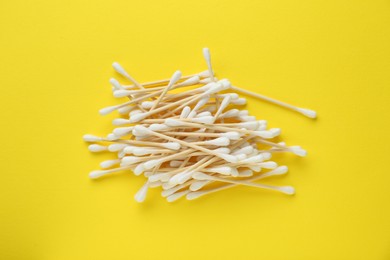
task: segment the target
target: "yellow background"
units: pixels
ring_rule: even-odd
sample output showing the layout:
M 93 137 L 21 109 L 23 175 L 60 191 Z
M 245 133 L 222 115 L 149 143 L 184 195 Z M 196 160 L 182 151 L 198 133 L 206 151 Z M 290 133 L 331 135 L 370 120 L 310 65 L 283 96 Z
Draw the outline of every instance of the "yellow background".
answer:
M 390 13 L 390 2 L 384 0 L 222 1 L 201 0 L 188 2 L 175 0 L 159 1 L 111 1 L 101 0 L 37 1 L 3 0 L 0 4 L 0 102 L 1 106 L 0 259 L 328 259 L 390 259 L 390 174 L 388 169 L 389 153 Z M 311 120 L 272 105 L 250 99 L 249 110 L 259 118 L 268 119 L 270 125 L 282 128 L 284 140 L 291 144 L 300 144 L 309 151 L 307 158 L 286 157 L 283 161 L 291 167 L 288 176 L 269 180 L 273 184 L 292 184 L 298 192 L 292 197 L 245 187 L 235 188 L 190 202 L 183 200 L 170 204 L 160 197 L 158 190 L 152 190 L 144 204 L 137 204 L 132 198 L 144 180 L 129 174 L 118 174 L 96 181 L 88 180 L 88 172 L 98 168 L 98 163 L 110 155 L 90 154 L 81 138 L 84 133 L 104 135 L 112 128 L 110 121 L 116 116 L 100 117 L 97 109 L 119 102 L 111 96 L 108 79 L 115 75 L 111 66 L 112 61 L 120 61 L 140 82 L 169 77 L 178 68 L 188 75 L 206 69 L 200 52 L 205 45 L 211 49 L 216 72 L 220 78 L 227 77 L 236 85 L 295 104 L 317 110 L 319 120 Z

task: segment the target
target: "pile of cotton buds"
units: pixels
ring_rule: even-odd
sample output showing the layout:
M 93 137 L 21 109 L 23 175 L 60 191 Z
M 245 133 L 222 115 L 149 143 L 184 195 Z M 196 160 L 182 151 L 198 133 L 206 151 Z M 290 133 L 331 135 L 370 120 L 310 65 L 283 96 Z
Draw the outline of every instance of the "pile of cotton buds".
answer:
M 287 194 L 294 194 L 294 188 L 290 186 L 274 186 L 253 182 L 271 176 L 286 174 L 287 166 L 280 166 L 271 159 L 273 153 L 288 152 L 304 157 L 307 153 L 299 146 L 288 146 L 284 143 L 273 142 L 272 139 L 280 135 L 280 128 L 267 129 L 267 122 L 250 115 L 247 110 L 240 110 L 239 107 L 246 104 L 246 99 L 239 97 L 238 92 L 280 105 L 312 118 L 316 118 L 316 113 L 311 110 L 297 107 L 233 86 L 228 80 L 215 78 L 211 64 L 209 50 L 204 47 L 203 52 L 209 70 L 183 77 L 180 71 L 176 71 L 170 79 L 140 84 L 117 63 L 113 64 L 114 69 L 133 84 L 131 85 L 122 85 L 115 79 L 110 79 L 114 97 L 130 99 L 122 104 L 101 109 L 100 114 L 105 115 L 117 110 L 122 118 L 114 119 L 113 124 L 118 127 L 105 137 L 85 135 L 83 140 L 97 144 L 88 145 L 91 152 L 107 151 L 116 154 L 117 159 L 104 161 L 100 165 L 103 170 L 92 171 L 89 176 L 94 179 L 114 172 L 127 171 L 139 175 L 143 174 L 146 178 L 145 183 L 135 196 L 136 201 L 141 202 L 145 199 L 148 188 L 162 187 L 162 196 L 171 202 L 184 196 L 191 200 L 210 193 L 239 185 L 243 185 L 277 191 Z

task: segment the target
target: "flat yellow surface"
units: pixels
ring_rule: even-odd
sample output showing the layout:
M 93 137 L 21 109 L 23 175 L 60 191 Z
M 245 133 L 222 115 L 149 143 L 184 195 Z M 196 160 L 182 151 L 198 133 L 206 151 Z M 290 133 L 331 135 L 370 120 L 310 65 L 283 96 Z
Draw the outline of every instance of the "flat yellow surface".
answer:
M 157 1 L 75 1 L 15 1 L 0 2 L 0 100 L 1 108 L 0 259 L 294 259 L 368 259 L 373 260 L 390 259 L 390 174 L 389 170 L 390 50 L 390 2 L 386 0 L 222 1 L 201 0 L 188 2 L 175 0 Z M 159 190 L 152 190 L 144 204 L 137 204 L 132 198 L 145 179 L 124 173 L 92 182 L 88 177 L 88 172 L 97 168 L 100 160 L 112 158 L 108 155 L 90 154 L 81 138 L 84 133 L 103 135 L 112 130 L 111 121 L 116 115 L 101 117 L 97 112 L 99 108 L 118 103 L 111 95 L 108 79 L 116 75 L 111 67 L 113 61 L 121 62 L 140 82 L 169 77 L 177 68 L 187 75 L 207 69 L 200 53 L 205 45 L 211 49 L 216 72 L 220 78 L 227 77 L 236 85 L 304 107 L 315 109 L 319 115 L 318 120 L 311 120 L 297 114 L 250 98 L 248 109 L 259 118 L 269 120 L 269 125 L 282 128 L 284 141 L 307 148 L 309 156 L 305 158 L 286 156 L 283 160 L 290 168 L 288 176 L 273 179 L 266 182 L 281 185 L 292 184 L 298 192 L 293 197 L 245 187 L 234 188 L 192 201 L 181 200 L 170 204 L 160 197 Z

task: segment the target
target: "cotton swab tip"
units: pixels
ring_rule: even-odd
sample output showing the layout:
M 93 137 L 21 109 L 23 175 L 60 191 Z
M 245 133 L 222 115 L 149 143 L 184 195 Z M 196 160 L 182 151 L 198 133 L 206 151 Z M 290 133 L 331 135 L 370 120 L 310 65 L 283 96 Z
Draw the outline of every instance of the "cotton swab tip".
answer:
M 235 156 L 228 154 L 219 154 L 219 158 L 220 157 L 225 160 L 232 163 L 236 163 L 238 162 L 238 158 Z
M 105 173 L 106 172 L 102 171 L 97 170 L 95 171 L 90 172 L 89 177 L 92 179 L 96 179 L 104 175 Z
M 288 167 L 286 166 L 280 166 L 275 169 L 271 171 L 273 175 L 282 175 L 288 172 Z
M 99 152 L 106 151 L 107 149 L 107 147 L 105 146 L 100 145 L 96 144 L 92 144 L 88 146 L 89 151 L 94 152 Z
M 114 119 L 112 122 L 113 125 L 118 125 L 116 126 L 128 124 L 130 123 L 129 120 L 121 118 L 116 118 L 118 119 Z
M 103 116 L 104 115 L 106 115 L 116 110 L 118 108 L 115 106 L 111 106 L 109 107 L 103 108 L 99 110 L 99 114 Z
M 147 114 L 145 113 L 141 113 L 133 115 L 130 118 L 130 122 L 133 123 L 138 122 L 146 118 L 147 116 Z
M 290 186 L 282 186 L 281 188 L 280 186 L 278 190 L 288 195 L 293 195 L 295 194 L 295 190 L 294 187 Z
M 94 142 L 101 141 L 101 138 L 90 134 L 87 134 L 83 136 L 83 140 L 87 142 Z
M 109 168 L 119 163 L 121 161 L 117 159 L 113 160 L 107 160 L 100 163 L 100 167 L 103 169 Z
M 183 122 L 172 118 L 168 118 L 167 120 L 166 118 L 164 123 L 169 126 L 175 127 L 179 126 L 183 126 L 184 124 Z
M 177 70 L 179 71 L 175 71 L 170 80 L 169 85 L 175 84 L 182 76 L 182 75 L 181 71 Z
M 313 110 L 308 109 L 304 108 L 298 108 L 298 112 L 299 112 L 304 115 L 310 118 L 314 118 L 313 119 L 317 117 L 317 113 Z
M 178 143 L 174 142 L 169 142 L 171 143 L 163 143 L 162 146 L 168 149 L 175 150 L 179 150 L 181 147 L 182 146 Z

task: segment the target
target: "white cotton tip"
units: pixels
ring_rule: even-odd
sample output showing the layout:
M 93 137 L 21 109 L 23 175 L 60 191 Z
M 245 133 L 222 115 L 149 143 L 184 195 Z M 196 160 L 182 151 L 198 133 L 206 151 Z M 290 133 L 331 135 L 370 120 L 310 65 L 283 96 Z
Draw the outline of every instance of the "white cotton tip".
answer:
M 171 118 L 167 118 L 166 120 L 165 118 L 164 124 L 172 127 L 182 126 L 186 124 L 185 123 L 179 120 L 178 120 Z
M 256 121 L 256 117 L 254 116 L 240 116 L 239 119 L 240 121 L 245 122 L 249 122 Z
M 259 125 L 257 129 L 254 130 L 257 131 L 264 131 L 268 128 L 267 127 L 266 125 Z
M 114 78 L 112 78 L 109 80 L 110 84 L 114 87 L 114 89 L 118 90 L 123 89 L 122 85 Z
M 286 166 L 280 166 L 275 169 L 269 172 L 270 173 L 272 173 L 272 175 L 282 175 L 288 172 L 288 167 Z
M 240 170 L 239 173 L 238 177 L 249 177 L 253 176 L 253 171 L 249 169 L 245 169 L 247 170 Z
M 112 122 L 112 124 L 117 126 L 122 125 L 128 124 L 130 123 L 129 120 L 121 118 L 116 118 L 118 119 L 114 119 Z
M 240 161 L 240 163 L 245 164 L 252 164 L 262 162 L 264 161 L 264 157 L 260 154 L 260 155 L 253 156 Z
M 211 57 L 210 53 L 209 48 L 205 47 L 202 51 L 203 51 L 203 55 L 207 63 L 208 61 L 208 63 L 211 62 Z
M 212 180 L 212 177 L 204 173 L 200 172 L 197 172 L 193 173 L 192 177 L 196 180 Z
M 206 96 L 199 100 L 197 104 L 195 106 L 193 110 L 193 111 L 197 111 L 198 110 L 206 104 L 207 104 L 208 100 L 209 102 L 210 96 L 206 95 Z
M 203 78 L 210 77 L 210 73 L 209 70 L 204 70 L 206 71 L 203 71 L 199 73 L 198 72 L 198 76 Z
M 131 95 L 131 91 L 122 89 L 117 89 L 119 90 L 115 90 L 113 93 L 113 94 L 115 98 L 119 98 L 129 96 Z
M 224 90 L 224 86 L 220 83 L 214 83 L 208 90 L 204 92 L 204 95 L 211 95 L 219 92 L 223 90 Z M 237 100 L 233 101 L 236 102 L 236 101 Z
M 142 203 L 145 200 L 149 186 L 149 184 L 147 181 L 135 195 L 134 198 L 138 203 Z
M 135 129 L 139 134 L 143 135 L 147 135 L 152 131 L 147 128 L 141 125 L 137 125 L 134 127 L 134 131 Z
M 155 131 L 161 131 L 165 130 L 169 128 L 170 127 L 164 124 L 151 124 L 148 128 L 150 129 L 148 130 Z
M 266 131 L 256 131 L 253 133 L 257 136 L 267 139 L 273 138 L 273 136 L 272 132 Z
M 231 86 L 231 84 L 229 80 L 227 79 L 222 79 L 217 82 L 221 84 L 222 84 L 222 89 L 220 90 L 226 90 L 230 88 Z
M 141 147 L 137 147 L 132 150 L 134 155 L 137 156 L 141 156 L 153 153 L 153 149 L 149 149 Z
M 117 143 L 119 144 L 112 144 L 108 146 L 108 150 L 111 152 L 115 152 L 119 151 L 123 149 L 127 146 L 127 144 L 123 144 Z
M 201 84 L 208 84 L 215 81 L 211 78 L 205 78 L 203 79 L 202 79 L 198 82 Z M 214 79 L 216 79 L 215 77 Z
M 221 136 L 224 137 L 225 137 L 231 140 L 239 140 L 241 137 L 241 135 L 237 132 L 230 131 L 232 132 L 221 133 Z
M 182 147 L 181 146 L 179 143 L 175 142 L 171 142 L 167 143 L 162 143 L 162 146 L 168 149 L 173 150 L 178 150 Z
M 269 160 L 272 156 L 272 154 L 268 152 L 263 152 L 265 153 L 261 153 L 261 157 L 262 156 L 264 161 Z
M 146 109 L 148 109 L 152 108 L 155 103 L 156 102 L 150 101 L 145 101 L 141 103 L 141 106 Z
M 112 65 L 115 70 L 115 71 L 124 76 L 128 78 L 129 76 L 129 75 L 118 62 L 114 62 Z
M 231 102 L 232 104 L 239 105 L 245 105 L 247 102 L 248 101 L 244 98 L 239 98 L 235 100 L 232 100 Z
M 221 148 L 214 149 L 213 151 L 218 152 L 216 153 L 228 154 L 232 151 L 230 149 L 225 147 L 221 147 Z
M 100 145 L 96 144 L 92 144 L 88 146 L 89 151 L 94 152 L 98 152 L 107 151 L 107 147 L 105 146 Z
M 191 192 L 186 195 L 186 199 L 189 200 L 193 200 L 198 198 L 205 194 L 205 193 L 201 191 L 197 191 L 195 192 Z
M 171 78 L 169 84 L 167 85 L 171 86 L 177 82 L 182 76 L 182 75 L 181 71 L 177 70 L 179 71 L 175 71 Z
M 122 150 L 120 150 L 117 154 L 118 158 L 122 158 L 127 154 Z
M 112 106 L 104 108 L 103 108 L 99 110 L 100 115 L 106 115 L 116 110 L 117 108 L 117 106 Z
M 304 115 L 310 118 L 315 118 L 317 117 L 317 113 L 315 111 L 308 109 L 302 108 L 298 108 L 298 112 L 299 112 Z
M 247 110 L 240 110 L 239 112 L 239 116 L 248 116 L 249 115 L 249 111 Z
M 138 164 L 135 168 L 134 171 L 133 171 L 136 176 L 137 176 L 141 175 L 144 171 L 145 169 L 144 164 L 140 163 L 142 164 Z
M 121 159 L 121 163 L 124 165 L 128 165 L 136 163 L 140 161 L 141 159 L 139 157 L 133 156 L 126 156 Z
M 253 147 L 249 145 L 250 146 L 246 146 L 237 150 L 233 152 L 233 155 L 244 154 L 248 155 L 252 153 L 253 153 L 254 149 Z
M 179 184 L 179 180 L 181 176 L 182 175 L 184 175 L 189 172 L 181 172 L 177 174 L 176 174 L 170 178 L 168 182 L 172 184 L 177 185 Z M 191 171 L 190 173 L 192 174 Z
M 223 97 L 230 96 L 231 99 L 234 100 L 239 98 L 239 95 L 236 93 L 228 93 L 224 94 L 220 94 L 217 96 Z
M 220 105 L 220 106 L 219 110 L 220 108 L 222 112 L 227 106 L 228 106 L 232 99 L 230 95 L 226 96 L 225 96 Z
M 220 118 L 228 118 L 237 117 L 239 114 L 239 110 L 237 109 L 233 109 L 229 110 L 223 114 L 218 117 Z
M 143 113 L 142 111 L 137 109 L 138 110 L 134 110 L 129 113 L 130 118 L 131 117 L 135 115 Z
M 198 84 L 200 80 L 200 77 L 197 75 L 194 76 L 184 81 L 179 84 L 178 85 L 182 87 L 185 86 L 190 86 Z
M 231 176 L 236 177 L 240 176 L 239 175 L 239 170 L 238 172 L 237 168 L 232 167 L 232 169 Z
M 210 124 L 214 123 L 215 119 L 213 116 L 206 116 L 202 117 L 196 118 L 191 118 L 191 121 L 196 123 L 203 124 Z
M 233 169 L 232 167 L 226 166 L 222 166 L 218 167 L 214 167 L 210 168 L 207 169 L 211 172 L 219 173 L 225 175 L 230 175 L 232 173 Z
M 218 154 L 219 157 L 227 161 L 228 162 L 235 163 L 239 162 L 238 161 L 237 157 L 229 154 Z
M 87 142 L 95 142 L 100 141 L 103 139 L 101 138 L 90 134 L 86 134 L 83 136 L 83 140 Z
M 136 148 L 138 147 L 134 146 L 129 145 L 125 147 L 123 151 L 127 154 L 132 154 L 135 148 Z
M 205 112 L 202 112 L 196 115 L 197 118 L 206 117 L 212 116 L 210 115 L 212 114 L 208 111 L 203 111 Z
M 151 160 L 144 163 L 144 168 L 148 170 L 151 169 L 160 164 L 163 162 L 161 159 L 153 159 L 155 160 Z
M 303 157 L 307 156 L 307 151 L 303 149 L 299 146 L 291 146 L 289 147 L 290 151 L 299 156 Z
M 175 193 L 178 189 L 174 188 L 170 189 L 164 190 L 161 192 L 161 196 L 163 197 L 167 197 Z
M 272 161 L 269 161 L 265 162 L 259 163 L 259 165 L 261 168 L 270 169 L 274 169 L 278 167 L 277 163 L 276 163 Z
M 116 160 L 107 160 L 100 163 L 100 167 L 103 169 L 109 168 L 120 163 L 120 160 L 118 159 L 114 159 Z
M 193 110 L 188 114 L 187 118 L 190 119 L 196 117 L 197 113 L 195 110 Z
M 168 175 L 168 179 L 169 177 L 169 173 L 156 173 L 148 177 L 149 182 L 154 182 L 162 180 L 165 177 L 163 176 L 167 176 Z
M 134 128 L 135 127 L 118 127 L 113 130 L 114 135 L 118 136 L 118 137 L 126 135 L 130 133 L 131 133 Z
M 211 182 L 207 180 L 202 180 L 204 181 L 196 181 L 191 184 L 189 188 L 192 191 L 196 191 L 202 188 L 209 183 Z
M 119 139 L 119 137 L 112 133 L 111 133 L 107 135 L 107 139 L 110 141 L 114 141 Z
M 182 197 L 188 193 L 188 190 L 186 190 L 184 191 L 178 192 L 171 195 L 167 197 L 167 201 L 169 202 L 173 202 L 177 200 Z
M 191 172 L 184 172 L 177 174 L 168 181 L 171 183 L 178 184 L 182 184 L 189 180 L 192 177 L 193 173 L 193 172 L 189 171 Z
M 146 133 L 138 131 L 135 129 L 132 130 L 132 135 L 136 137 L 137 138 L 142 138 L 140 139 L 136 139 L 139 140 L 143 140 L 141 139 L 147 136 L 149 136 L 149 134 L 144 134 Z
M 245 154 L 237 154 L 239 155 L 234 155 L 236 156 L 238 161 L 241 161 L 249 157 Z
M 239 123 L 239 126 L 244 128 L 248 130 L 255 130 L 257 129 L 259 125 L 258 121 L 251 121 L 247 122 Z
M 191 112 L 191 108 L 189 106 L 185 106 L 187 107 L 184 107 L 182 111 L 181 110 L 180 119 L 188 118 L 187 117 L 190 113 Z
M 131 115 L 130 122 L 133 123 L 138 122 L 144 119 L 148 116 L 147 113 L 140 113 L 136 114 L 132 116 Z
M 280 186 L 282 187 L 278 187 L 278 191 L 279 191 L 286 194 L 291 195 L 295 194 L 295 190 L 294 187 L 290 186 Z
M 172 188 L 176 186 L 175 184 L 169 183 L 167 180 L 164 184 L 163 182 L 162 188 L 165 190 L 171 189 Z
M 92 179 L 96 179 L 108 173 L 109 172 L 96 170 L 91 172 L 90 171 L 89 177 Z
M 280 135 L 281 133 L 281 129 L 279 128 L 272 128 L 267 131 L 271 132 L 272 136 L 275 137 Z
M 177 168 L 180 167 L 182 165 L 183 161 L 172 160 L 172 162 L 171 160 L 169 164 L 170 166 L 171 167 Z
M 211 140 L 210 140 L 203 142 L 210 145 L 221 146 L 228 146 L 230 143 L 230 139 L 226 137 L 221 137 Z
M 135 107 L 136 106 L 125 106 L 123 107 L 117 109 L 117 110 L 120 115 L 128 115 L 128 113 L 132 111 Z
M 245 166 L 247 167 L 253 171 L 256 172 L 260 172 L 261 171 L 261 167 L 258 165 L 247 165 L 249 166 Z

